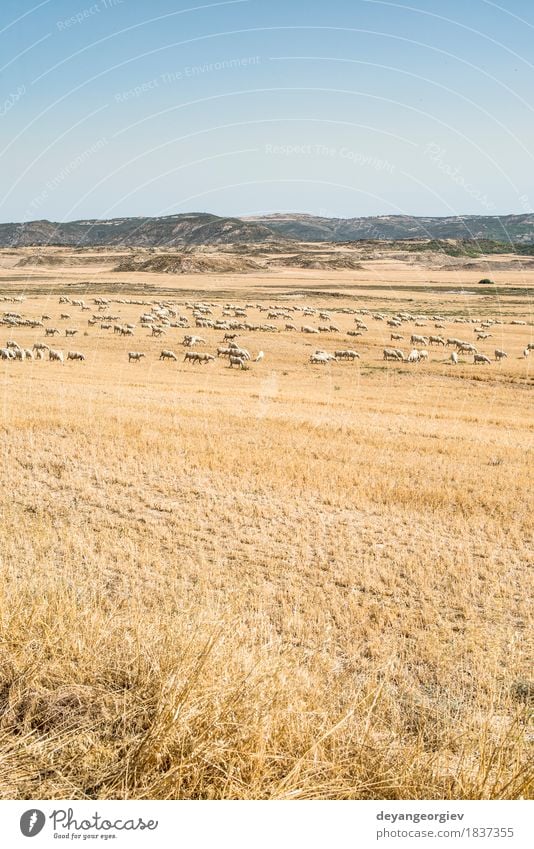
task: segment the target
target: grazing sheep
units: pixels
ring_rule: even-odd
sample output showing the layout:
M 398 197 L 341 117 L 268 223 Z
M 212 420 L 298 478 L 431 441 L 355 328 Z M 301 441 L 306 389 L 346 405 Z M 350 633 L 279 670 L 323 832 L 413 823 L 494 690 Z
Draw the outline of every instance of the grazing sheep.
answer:
M 495 359 L 498 361 L 503 360 L 501 359 L 507 358 L 508 354 L 504 351 L 499 349 L 495 349 Z
M 304 325 L 305 326 L 301 326 L 301 332 L 311 334 L 318 334 L 319 330 L 314 328 L 310 326 Z
M 479 352 L 476 347 L 470 343 L 464 342 L 457 342 L 457 349 L 459 353 L 471 353 L 475 354 Z
M 264 352 L 260 350 L 258 354 L 254 360 L 254 362 L 260 362 L 264 357 Z
M 128 361 L 130 362 L 135 361 L 139 361 L 142 359 L 141 358 L 145 357 L 145 354 L 140 352 L 132 351 L 133 352 L 128 352 Z
M 232 341 L 236 339 L 238 335 L 237 333 L 225 333 L 223 339 L 223 341 Z
M 49 352 L 49 361 L 57 361 L 63 363 L 64 361 L 64 356 L 62 352 L 50 349 Z
M 419 353 L 419 360 L 428 360 L 429 354 L 427 350 L 420 350 Z
M 65 331 L 65 336 L 67 337 L 71 337 L 77 334 L 79 330 L 75 329 L 70 329 L 66 328 Z
M 216 358 L 212 355 L 202 354 L 198 352 L 186 352 L 184 357 L 184 361 L 195 363 L 200 363 L 207 360 L 204 358 L 209 357 L 214 360 Z
M 407 361 L 410 363 L 415 363 L 419 362 L 420 358 L 420 353 L 417 349 L 413 349 L 408 356 Z
M 1 348 L 0 351 L 0 358 L 5 360 L 12 359 L 15 357 L 13 350 L 8 348 Z
M 414 345 L 419 344 L 426 345 L 430 342 L 429 341 L 428 337 L 423 336 L 415 334 L 414 333 L 411 337 L 411 344 Z
M 390 336 L 390 340 L 393 341 L 400 341 L 404 339 L 403 335 L 396 333 L 391 333 Z
M 71 316 L 69 314 L 61 313 L 60 315 L 60 319 L 62 320 L 66 320 L 70 319 Z
M 430 337 L 429 335 L 429 344 L 431 345 L 435 344 L 445 346 L 445 340 L 440 336 L 435 336 L 431 335 Z
M 40 350 L 44 352 L 49 350 L 49 346 L 44 343 L 43 343 L 38 342 L 33 345 L 33 349 L 34 351 L 38 351 Z
M 478 353 L 474 353 L 474 364 L 491 364 L 490 360 L 486 355 Z
M 185 346 L 191 347 L 196 344 L 201 343 L 205 343 L 205 339 L 199 336 L 189 335 L 185 335 L 182 344 Z
M 134 332 L 132 328 L 126 327 L 121 327 L 120 330 L 120 334 L 124 336 L 133 336 Z
M 177 361 L 178 358 L 174 352 L 169 350 L 162 350 L 159 358 L 160 360 L 164 360 L 168 359 Z
M 249 351 L 246 349 L 235 346 L 237 347 L 232 347 L 233 354 L 240 357 L 245 360 L 250 360 L 251 358 Z
M 161 328 L 157 327 L 152 327 L 151 330 L 151 335 L 155 337 L 157 336 L 158 337 L 162 335 L 165 335 L 165 331 Z
M 236 356 L 231 355 L 229 358 L 229 367 L 233 367 L 235 365 L 242 369 L 246 368 L 245 367 L 245 361 L 243 358 Z
M 45 351 L 41 349 L 37 349 L 35 352 L 35 355 L 37 359 L 42 360 L 45 358 Z
M 296 331 L 297 329 L 297 328 L 294 324 L 288 323 L 286 323 L 285 326 L 285 330 L 288 331 Z
M 85 355 L 82 353 L 75 351 L 69 351 L 67 354 L 67 360 L 84 361 L 85 361 Z
M 323 351 L 317 351 L 310 356 L 310 363 L 315 364 L 325 364 L 331 361 L 337 362 L 334 356 Z
M 55 334 L 59 334 L 60 332 L 58 329 L 54 328 L 45 328 L 45 336 L 54 336 Z
M 34 358 L 33 351 L 30 349 L 24 349 L 24 353 L 27 360 L 28 359 L 33 360 Z
M 345 350 L 335 351 L 335 359 L 345 359 L 354 361 L 356 358 L 360 358 L 359 354 L 352 350 L 349 349 Z
M 450 356 L 450 361 L 454 364 L 458 364 L 458 357 L 457 353 L 453 351 Z

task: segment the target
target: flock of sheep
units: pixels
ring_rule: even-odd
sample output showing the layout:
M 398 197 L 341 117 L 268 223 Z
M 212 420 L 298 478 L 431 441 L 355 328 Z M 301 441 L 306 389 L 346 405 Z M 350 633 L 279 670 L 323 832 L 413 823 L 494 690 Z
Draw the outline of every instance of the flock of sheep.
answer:
M 485 342 L 503 321 L 460 318 L 448 319 L 440 315 L 413 315 L 402 311 L 390 316 L 365 309 L 336 308 L 335 313 L 353 316 L 354 326 L 344 331 L 332 319 L 330 312 L 309 306 L 248 304 L 241 305 L 228 303 L 222 306 L 213 303 L 187 302 L 182 308 L 170 301 L 149 302 L 123 299 L 93 298 L 91 307 L 82 300 L 60 296 L 59 303 L 82 312 L 90 312 L 85 335 L 94 327 L 120 336 L 132 337 L 147 330 L 149 337 L 161 338 L 177 329 L 208 328 L 224 332 L 222 343 L 213 352 L 196 350 L 197 346 L 207 345 L 206 340 L 201 335 L 185 334 L 181 343 L 185 349 L 183 361 L 192 364 L 209 364 L 221 357 L 227 359 L 229 368 L 246 369 L 265 358 L 262 350 L 254 357 L 238 340 L 243 333 L 261 332 L 274 334 L 299 332 L 296 320 L 298 312 L 304 318 L 318 321 L 318 327 L 308 323 L 300 324 L 300 332 L 305 335 L 342 334 L 352 338 L 363 337 L 369 330 L 368 322 L 383 322 L 389 333 L 390 342 L 400 343 L 409 335 L 410 350 L 406 352 L 399 347 L 386 346 L 383 350 L 383 360 L 419 363 L 429 360 L 429 348 L 453 348 L 448 359 L 453 364 L 458 364 L 460 355 L 473 355 L 473 364 L 491 364 L 490 357 L 479 350 L 475 342 Z M 23 347 L 11 337 L 0 351 L 0 358 L 4 360 L 48 359 L 53 362 L 85 362 L 85 354 L 76 350 L 60 351 L 39 340 L 30 348 Z M 27 327 L 43 332 L 45 339 L 63 335 L 59 328 L 51 325 L 52 317 L 43 313 L 40 319 L 25 317 L 19 311 L 10 310 L 3 313 L 0 322 L 10 328 Z M 437 333 L 424 335 L 420 332 L 399 333 L 403 326 L 412 324 L 416 329 L 432 323 L 436 331 L 451 323 L 473 325 L 474 341 L 441 335 Z M 321 365 L 331 362 L 360 360 L 361 354 L 350 346 L 331 352 L 317 348 L 309 357 L 310 364 Z M 119 323 L 121 305 L 137 305 L 144 308 L 137 323 Z M 159 356 L 161 361 L 179 361 L 179 355 L 170 348 L 163 348 Z M 127 351 L 128 363 L 138 363 L 147 356 L 142 350 Z M 252 322 L 248 316 L 251 309 L 267 314 L 267 322 Z M 72 338 L 80 332 L 78 328 L 63 326 L 64 338 Z M 494 358 L 498 362 L 508 357 L 507 351 L 495 347 Z M 521 355 L 526 358 L 534 348 L 534 342 L 527 342 Z M 71 313 L 60 311 L 58 322 L 71 322 Z M 24 298 L 7 298 L 3 300 L 23 303 Z M 526 321 L 511 320 L 512 325 L 525 325 Z M 217 318 L 214 310 L 221 310 Z

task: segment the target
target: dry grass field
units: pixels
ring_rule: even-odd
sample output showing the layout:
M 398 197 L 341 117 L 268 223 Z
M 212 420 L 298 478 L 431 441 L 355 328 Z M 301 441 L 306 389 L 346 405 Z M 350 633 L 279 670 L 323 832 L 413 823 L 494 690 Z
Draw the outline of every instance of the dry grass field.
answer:
M 25 296 L 24 302 L 0 302 L 0 314 L 15 311 L 61 329 L 51 346 L 85 353 L 85 362 L 1 361 L 0 798 L 310 799 L 513 798 L 532 796 L 532 635 L 534 356 L 521 356 L 534 337 L 533 270 L 501 271 L 497 295 L 475 285 L 481 270 L 443 270 L 381 257 L 352 272 L 285 270 L 262 274 L 184 275 L 117 273 L 80 253 L 78 265 L 16 265 L 25 251 L 0 251 L 0 297 Z M 188 301 L 209 301 L 217 319 L 225 303 L 327 308 L 341 332 L 313 336 L 281 329 L 278 333 L 240 332 L 239 343 L 265 358 L 246 370 L 230 368 L 223 357 L 204 366 L 184 363 L 182 339 L 188 331 L 206 338 L 198 350 L 215 352 L 224 332 L 195 327 Z M 429 315 L 425 328 L 403 323 L 405 352 L 413 331 L 474 340 L 473 324 L 456 324 L 457 317 L 500 320 L 480 347 L 492 365 L 450 364 L 449 349 L 429 349 L 429 362 L 414 365 L 382 360 L 391 327 L 364 315 L 369 330 L 357 339 L 346 335 L 355 318 L 342 308 Z M 139 326 L 139 316 L 158 301 L 173 302 L 194 329 L 169 328 L 161 341 Z M 88 324 L 97 295 L 110 298 L 109 311 L 136 325 L 133 339 Z M 0 344 L 11 338 L 26 348 L 44 339 L 44 328 L 2 326 Z M 310 365 L 309 356 L 316 349 L 355 348 L 361 360 Z M 59 294 L 84 298 L 91 311 L 58 303 Z M 175 350 L 178 362 L 158 361 L 162 348 Z M 268 321 L 256 306 L 247 310 L 249 322 Z M 295 325 L 324 323 L 296 312 Z M 147 354 L 140 363 L 128 363 L 130 349 Z M 433 314 L 446 317 L 445 329 L 434 330 Z M 494 362 L 495 347 L 509 352 L 504 362 Z M 73 340 L 64 338 L 65 326 L 79 330 Z

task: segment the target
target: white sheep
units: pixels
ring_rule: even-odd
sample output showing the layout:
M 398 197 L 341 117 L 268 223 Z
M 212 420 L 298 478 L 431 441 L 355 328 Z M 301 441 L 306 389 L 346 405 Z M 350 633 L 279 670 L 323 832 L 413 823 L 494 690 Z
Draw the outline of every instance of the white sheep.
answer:
M 498 362 L 499 361 L 507 357 L 508 356 L 506 352 L 500 349 L 495 349 L 495 358 Z
M 478 354 L 478 349 L 472 344 L 467 342 L 463 342 L 459 341 L 457 344 L 457 351 L 460 353 L 469 353 Z
M 418 350 L 414 349 L 413 349 L 408 356 L 407 361 L 410 363 L 415 363 L 419 362 L 420 358 L 420 354 Z
M 135 361 L 137 362 L 141 360 L 141 358 L 145 357 L 145 354 L 140 352 L 134 351 L 130 352 L 128 352 L 128 361 L 130 362 Z
M 160 360 L 164 360 L 168 359 L 177 361 L 176 360 L 178 359 L 176 355 L 173 351 L 167 350 L 162 350 L 159 358 Z
M 450 356 L 450 361 L 454 364 L 458 364 L 458 357 L 457 353 L 453 351 Z
M 69 351 L 67 354 L 67 360 L 85 361 L 85 355 L 82 353 L 75 351 Z
M 63 352 L 50 349 L 49 352 L 49 361 L 57 361 L 63 363 L 64 361 L 64 357 Z
M 490 360 L 486 355 L 478 353 L 474 353 L 474 364 L 491 364 Z
M 199 336 L 189 335 L 185 335 L 183 341 L 183 346 L 191 347 L 196 344 L 203 343 L 205 344 L 205 339 Z
M 331 361 L 336 362 L 336 358 L 332 355 L 324 351 L 317 351 L 310 356 L 310 363 L 315 364 L 325 364 Z
M 264 357 L 264 353 L 263 351 L 259 351 L 259 352 L 255 359 L 254 360 L 256 363 L 261 361 Z

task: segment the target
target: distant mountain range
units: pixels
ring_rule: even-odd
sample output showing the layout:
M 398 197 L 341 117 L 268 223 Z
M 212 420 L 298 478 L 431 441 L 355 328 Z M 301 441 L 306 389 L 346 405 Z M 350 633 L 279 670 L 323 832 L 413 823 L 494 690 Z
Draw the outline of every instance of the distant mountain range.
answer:
M 399 215 L 349 218 L 332 218 L 290 213 L 248 217 L 242 221 L 262 225 L 277 233 L 284 238 L 305 241 L 322 241 L 343 242 L 374 239 L 381 240 L 425 239 L 488 239 L 506 242 L 534 242 L 534 214 L 510 215 L 500 217 L 492 216 L 415 217 Z
M 43 220 L 20 223 L 0 223 L 0 247 L 44 246 L 48 245 L 78 247 L 102 246 L 163 247 L 183 247 L 199 245 L 250 244 L 265 244 L 283 241 L 296 242 L 347 242 L 363 240 L 443 239 L 492 240 L 508 243 L 534 243 L 534 214 L 493 216 L 416 217 L 399 215 L 350 218 L 331 218 L 294 213 L 241 217 L 222 217 L 206 213 L 189 213 L 162 217 L 145 217 L 83 220 L 61 223 Z

